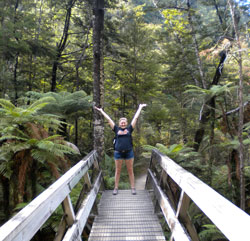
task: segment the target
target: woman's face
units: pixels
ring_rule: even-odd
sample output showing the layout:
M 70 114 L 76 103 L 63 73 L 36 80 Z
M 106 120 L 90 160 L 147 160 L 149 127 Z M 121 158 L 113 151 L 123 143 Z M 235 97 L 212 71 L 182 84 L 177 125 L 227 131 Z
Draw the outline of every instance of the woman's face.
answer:
M 119 127 L 121 127 L 123 129 L 127 127 L 127 119 L 125 118 L 121 118 L 119 122 Z

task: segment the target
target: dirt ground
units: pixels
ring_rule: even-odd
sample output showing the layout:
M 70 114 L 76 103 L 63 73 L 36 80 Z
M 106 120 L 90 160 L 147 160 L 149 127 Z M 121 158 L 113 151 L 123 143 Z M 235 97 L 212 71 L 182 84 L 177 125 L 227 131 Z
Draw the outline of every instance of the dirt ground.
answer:
M 145 189 L 146 178 L 147 176 L 147 172 L 146 170 L 144 171 L 138 175 L 135 175 L 135 187 L 137 190 L 141 190 Z

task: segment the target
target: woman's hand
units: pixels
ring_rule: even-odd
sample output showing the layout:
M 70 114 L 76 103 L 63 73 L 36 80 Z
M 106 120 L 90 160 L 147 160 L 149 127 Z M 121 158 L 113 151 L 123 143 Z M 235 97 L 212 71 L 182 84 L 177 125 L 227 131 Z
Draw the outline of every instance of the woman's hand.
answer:
M 141 104 L 140 103 L 139 108 L 143 109 L 142 108 L 147 106 L 147 104 Z
M 99 107 L 94 106 L 95 109 L 101 112 L 102 110 L 102 108 L 97 108 Z

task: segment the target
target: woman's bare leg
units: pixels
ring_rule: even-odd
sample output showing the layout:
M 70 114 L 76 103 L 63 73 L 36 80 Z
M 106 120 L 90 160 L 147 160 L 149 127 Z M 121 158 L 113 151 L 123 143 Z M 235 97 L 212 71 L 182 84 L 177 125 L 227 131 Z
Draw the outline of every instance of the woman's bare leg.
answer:
M 131 159 L 125 160 L 125 162 L 126 164 L 129 177 L 131 188 L 135 188 L 134 179 L 133 164 L 134 160 L 133 158 Z
M 118 189 L 120 176 L 122 167 L 123 160 L 115 160 L 115 164 L 116 168 L 115 173 L 115 188 Z

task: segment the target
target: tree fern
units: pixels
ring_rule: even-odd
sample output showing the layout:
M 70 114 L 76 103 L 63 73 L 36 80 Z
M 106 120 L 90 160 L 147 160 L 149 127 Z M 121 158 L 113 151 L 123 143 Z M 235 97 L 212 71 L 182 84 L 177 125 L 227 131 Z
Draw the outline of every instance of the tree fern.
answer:
M 30 100 L 35 100 L 41 98 L 41 99 L 46 98 L 52 98 L 53 100 L 54 101 L 50 101 L 48 105 L 44 106 L 44 108 L 42 108 L 42 112 L 46 113 L 50 113 L 57 114 L 64 117 L 64 118 L 68 117 L 72 115 L 77 115 L 77 112 L 81 111 L 85 111 L 87 109 L 91 106 L 91 97 L 87 95 L 84 91 L 78 91 L 73 93 L 65 92 L 61 92 L 57 93 L 53 92 L 44 93 L 30 92 L 27 93 L 27 96 L 29 96 Z
M 49 170 L 51 176 L 53 172 L 52 167 L 56 170 L 56 177 L 58 177 L 58 170 L 65 165 L 61 165 L 66 159 L 65 155 L 75 153 L 74 149 L 69 146 L 60 135 L 49 136 L 48 131 L 49 128 L 58 129 L 62 122 L 59 119 L 60 117 L 54 114 L 50 114 L 41 112 L 44 107 L 55 100 L 51 96 L 42 98 L 34 102 L 32 105 L 19 107 L 12 105 L 10 101 L 1 99 L 0 102 L 1 107 L 0 110 L 1 119 L 0 126 L 0 140 L 2 143 L 0 147 L 0 175 L 9 179 L 12 188 L 13 184 L 16 188 L 10 191 L 11 192 L 15 193 L 14 197 L 19 197 L 19 202 L 23 202 L 24 187 L 28 188 L 31 182 L 28 178 L 31 176 L 26 174 L 31 171 L 32 164 L 36 162 L 37 169 L 33 170 L 38 174 L 41 170 Z M 15 200 L 10 198 L 12 201 L 12 206 L 16 206 Z M 39 180 L 39 174 L 38 179 L 42 184 L 45 180 Z M 18 186 L 14 185 L 18 182 Z M 31 189 L 30 187 L 26 192 Z

